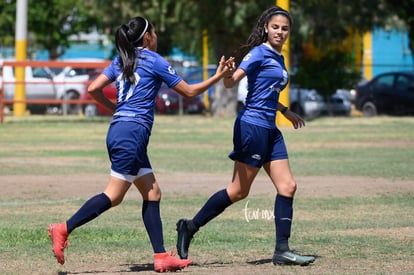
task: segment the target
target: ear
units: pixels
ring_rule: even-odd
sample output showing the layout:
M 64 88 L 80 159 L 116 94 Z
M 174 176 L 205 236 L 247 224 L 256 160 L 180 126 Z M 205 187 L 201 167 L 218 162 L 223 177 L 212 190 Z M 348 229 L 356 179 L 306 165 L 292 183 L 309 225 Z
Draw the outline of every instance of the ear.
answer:
M 143 46 L 145 47 L 149 45 L 151 39 L 151 35 L 150 32 L 146 32 L 144 35 L 143 40 L 143 44 L 144 44 Z

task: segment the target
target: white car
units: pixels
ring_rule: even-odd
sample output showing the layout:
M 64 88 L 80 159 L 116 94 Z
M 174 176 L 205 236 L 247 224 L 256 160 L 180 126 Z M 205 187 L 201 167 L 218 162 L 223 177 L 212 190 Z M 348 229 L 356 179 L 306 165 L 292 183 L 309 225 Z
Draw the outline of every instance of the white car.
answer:
M 74 68 L 66 66 L 61 68 L 35 67 L 26 66 L 25 71 L 25 79 L 26 83 L 25 87 L 26 95 L 26 99 L 49 100 L 74 100 L 79 99 L 80 95 L 85 89 L 85 83 L 89 78 L 89 72 L 94 71 L 96 68 Z M 27 107 L 32 113 L 41 113 L 50 112 L 66 114 L 78 114 L 80 110 L 80 106 L 76 104 L 28 104 Z M 0 71 L 2 71 L 2 77 L 5 82 L 4 89 L 5 99 L 10 100 L 14 99 L 15 81 L 14 68 L 10 66 L 3 66 L 3 61 L 0 61 Z M 62 61 L 79 62 L 102 62 L 106 61 L 102 59 L 86 58 L 80 59 L 71 59 Z M 7 106 L 11 109 L 12 105 Z
M 27 82 L 25 86 L 26 99 L 30 100 L 35 99 L 45 100 L 56 99 L 56 88 L 54 84 L 51 76 L 47 69 L 40 67 L 30 67 L 26 66 L 25 69 L 25 81 Z M 13 100 L 14 98 L 15 86 L 14 82 L 16 81 L 15 76 L 15 72 L 14 67 L 8 66 L 3 66 L 3 62 L 7 60 L 0 60 L 0 70 L 2 73 L 2 77 L 4 92 L 4 99 L 9 100 Z M 34 113 L 42 113 L 46 112 L 47 105 L 32 104 L 34 105 L 27 104 L 27 108 Z M 11 110 L 13 106 L 11 103 L 6 106 Z M 6 61 L 12 61 L 11 59 Z
M 56 67 L 52 68 L 47 68 L 51 75 L 55 83 L 56 91 L 56 99 L 65 100 L 74 100 L 79 99 L 81 94 L 85 91 L 85 87 L 86 83 L 89 79 L 89 74 L 97 69 L 93 67 L 87 68 L 78 68 L 67 66 L 60 68 Z M 65 115 L 68 114 L 79 114 L 80 109 L 78 104 L 62 104 L 60 109 L 56 109 L 55 111 L 60 112 Z M 73 59 L 60 60 L 60 61 L 73 62 L 104 62 L 104 59 L 92 58 L 75 58 Z

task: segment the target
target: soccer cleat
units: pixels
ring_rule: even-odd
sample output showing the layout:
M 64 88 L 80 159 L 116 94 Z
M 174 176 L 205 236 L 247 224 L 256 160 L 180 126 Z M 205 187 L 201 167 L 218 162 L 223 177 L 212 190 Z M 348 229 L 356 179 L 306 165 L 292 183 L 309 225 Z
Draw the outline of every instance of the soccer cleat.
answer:
M 154 256 L 154 268 L 156 272 L 162 272 L 175 271 L 180 270 L 188 266 L 192 263 L 192 260 L 186 259 L 182 260 L 174 257 L 173 251 L 170 252 L 172 253 L 155 253 Z
M 191 241 L 195 232 L 191 232 L 188 227 L 187 225 L 188 221 L 184 219 L 180 219 L 177 223 L 176 225 L 176 229 L 178 234 L 176 247 L 179 255 L 181 259 L 187 259 L 188 257 L 188 251 L 190 244 Z
M 58 262 L 62 265 L 65 263 L 64 254 L 64 250 L 69 243 L 66 222 L 59 224 L 53 224 L 49 225 L 48 229 L 49 233 L 49 236 L 52 241 L 52 250 Z
M 274 265 L 298 265 L 305 266 L 315 261 L 315 257 L 313 256 L 304 256 L 290 250 L 286 251 L 275 251 L 273 256 L 272 261 Z

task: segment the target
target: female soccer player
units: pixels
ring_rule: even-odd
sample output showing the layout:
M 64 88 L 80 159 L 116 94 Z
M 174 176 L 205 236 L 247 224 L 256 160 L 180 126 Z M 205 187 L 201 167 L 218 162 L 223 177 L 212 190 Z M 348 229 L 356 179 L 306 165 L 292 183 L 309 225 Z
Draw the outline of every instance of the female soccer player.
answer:
M 305 126 L 304 120 L 279 102 L 279 94 L 286 86 L 288 82 L 288 76 L 281 50 L 291 31 L 292 21 L 290 14 L 285 10 L 279 7 L 273 7 L 266 10 L 260 17 L 254 30 L 248 39 L 246 44 L 239 49 L 244 58 L 231 77 L 224 77 L 224 85 L 228 88 L 232 87 L 247 75 L 248 81 L 248 92 L 244 109 L 240 111 L 234 125 L 234 134 L 233 138 L 234 148 L 229 157 L 235 162 L 232 182 L 224 189 L 213 194 L 199 211 L 191 220 L 181 219 L 177 222 L 177 249 L 181 259 L 188 258 L 188 249 L 194 234 L 203 226 L 223 212 L 230 205 L 247 197 L 253 181 L 262 166 L 265 169 L 276 189 L 277 193 L 275 200 L 274 210 L 276 233 L 276 245 L 272 260 L 274 264 L 288 264 L 307 265 L 316 259 L 312 256 L 304 256 L 290 250 L 288 240 L 290 236 L 293 211 L 293 199 L 296 189 L 296 183 L 292 175 L 289 164 L 287 151 L 282 134 L 275 125 L 277 110 L 291 121 L 295 129 Z
M 117 50 L 119 54 L 112 62 L 88 87 L 88 91 L 95 100 L 114 113 L 107 135 L 107 148 L 111 164 L 111 171 L 109 181 L 103 193 L 97 195 L 91 198 L 70 218 L 64 222 L 56 224 L 52 224 L 48 227 L 49 235 L 52 241 L 52 250 L 58 262 L 64 264 L 64 253 L 68 240 L 68 235 L 76 228 L 92 220 L 110 208 L 120 204 L 130 186 L 134 184 L 139 191 L 143 199 L 142 214 L 144 224 L 154 251 L 154 271 L 161 272 L 181 269 L 188 266 L 192 261 L 175 258 L 164 250 L 162 223 L 160 216 L 160 209 L 161 191 L 153 173 L 147 153 L 147 148 L 153 124 L 155 98 L 160 87 L 163 82 L 183 96 L 192 97 L 199 95 L 227 74 L 233 62 L 232 57 L 226 61 L 222 56 L 216 72 L 212 77 L 200 83 L 189 85 L 179 76 L 168 62 L 156 52 L 157 48 L 157 35 L 154 27 L 149 20 L 142 17 L 135 17 L 117 29 L 115 40 Z M 117 104 L 112 103 L 102 92 L 102 88 L 116 80 L 117 94 Z

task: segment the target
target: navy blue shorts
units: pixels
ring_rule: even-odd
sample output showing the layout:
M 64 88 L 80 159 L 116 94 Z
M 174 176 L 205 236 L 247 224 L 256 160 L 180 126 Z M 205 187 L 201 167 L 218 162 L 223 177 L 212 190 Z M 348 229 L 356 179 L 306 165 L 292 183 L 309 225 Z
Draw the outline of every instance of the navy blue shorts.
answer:
M 234 127 L 233 140 L 234 150 L 229 154 L 229 158 L 236 161 L 236 160 L 249 165 L 259 168 L 265 163 L 272 161 L 272 160 L 287 159 L 288 155 L 283 136 L 279 129 L 270 129 L 254 125 L 250 123 L 242 121 L 238 118 L 235 122 Z
M 140 175 L 140 171 L 151 171 L 151 165 L 147 153 L 147 148 L 149 141 L 150 133 L 147 128 L 135 122 L 125 121 L 119 121 L 121 122 L 116 122 L 110 125 L 107 135 L 107 140 L 106 140 L 108 152 L 111 163 L 111 170 L 122 175 L 129 175 L 137 177 Z

